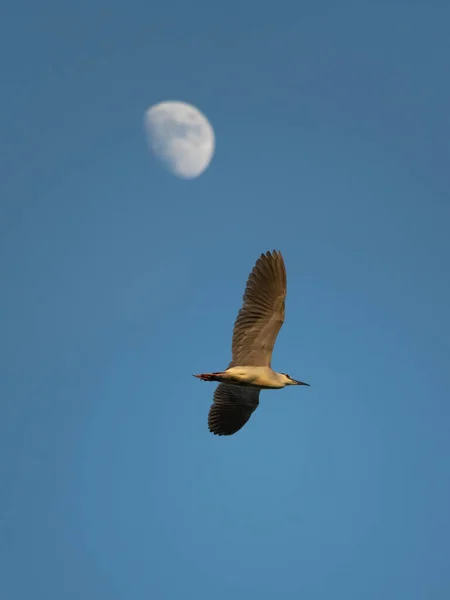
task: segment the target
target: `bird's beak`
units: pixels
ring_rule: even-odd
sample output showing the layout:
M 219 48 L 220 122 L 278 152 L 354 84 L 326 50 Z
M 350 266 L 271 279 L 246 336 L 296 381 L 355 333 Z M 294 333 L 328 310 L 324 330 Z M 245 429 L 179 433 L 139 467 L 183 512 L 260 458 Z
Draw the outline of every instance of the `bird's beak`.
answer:
M 292 380 L 295 385 L 299 385 L 310 386 L 310 384 L 300 381 L 292 379 Z

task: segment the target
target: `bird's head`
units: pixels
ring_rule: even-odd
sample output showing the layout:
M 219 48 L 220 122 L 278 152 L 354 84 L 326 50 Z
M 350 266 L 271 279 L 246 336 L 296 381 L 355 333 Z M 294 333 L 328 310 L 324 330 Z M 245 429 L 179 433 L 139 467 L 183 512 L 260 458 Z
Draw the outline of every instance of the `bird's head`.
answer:
M 311 385 L 298 380 L 296 380 L 292 378 L 287 374 L 285 373 L 280 374 L 283 376 L 285 386 L 290 385 L 300 385 L 309 386 Z

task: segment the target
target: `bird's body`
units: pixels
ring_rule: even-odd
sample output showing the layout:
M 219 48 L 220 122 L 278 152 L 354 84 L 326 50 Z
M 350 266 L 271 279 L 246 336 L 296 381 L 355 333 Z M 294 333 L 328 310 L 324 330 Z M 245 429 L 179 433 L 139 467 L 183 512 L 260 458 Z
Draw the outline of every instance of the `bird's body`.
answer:
M 280 389 L 288 385 L 285 375 L 277 372 L 266 366 L 238 366 L 231 367 L 225 371 L 221 372 L 199 375 L 198 378 L 208 381 L 216 381 L 240 387 L 250 387 L 260 389 Z
M 195 375 L 199 380 L 219 382 L 214 394 L 214 401 L 210 409 L 208 419 L 209 430 L 216 435 L 231 435 L 243 427 L 259 404 L 259 394 L 261 389 L 280 389 L 288 385 L 310 385 L 293 379 L 287 374 L 274 371 L 271 367 L 271 357 L 276 338 L 284 321 L 286 288 L 286 272 L 283 258 L 280 252 L 262 254 L 256 263 L 247 281 L 243 305 L 239 312 L 234 326 L 232 346 L 232 360 L 228 368 L 224 371 Z

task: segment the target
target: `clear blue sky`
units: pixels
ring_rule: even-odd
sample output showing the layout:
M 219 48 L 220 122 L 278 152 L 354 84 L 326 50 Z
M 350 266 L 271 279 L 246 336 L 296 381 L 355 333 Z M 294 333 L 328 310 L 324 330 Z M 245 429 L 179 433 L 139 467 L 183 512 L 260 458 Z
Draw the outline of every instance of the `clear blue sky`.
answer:
M 170 600 L 174 599 L 445 600 L 450 597 L 450 313 L 450 120 L 450 4 L 443 1 L 373 2 L 215 2 L 81 1 L 76 3 L 7 1 L 1 17 L 0 282 L 0 597 L 5 600 Z M 207 432 L 207 414 L 215 385 L 196 381 L 191 373 L 224 369 L 230 360 L 231 332 L 248 274 L 260 253 L 273 248 L 283 251 L 288 271 L 287 319 L 275 347 L 273 367 L 310 383 L 312 388 L 262 392 L 261 405 L 238 435 L 220 439 Z M 216 129 L 217 150 L 211 166 L 201 178 L 186 182 L 167 173 L 149 155 L 142 125 L 144 110 L 150 105 L 170 98 L 198 105 Z

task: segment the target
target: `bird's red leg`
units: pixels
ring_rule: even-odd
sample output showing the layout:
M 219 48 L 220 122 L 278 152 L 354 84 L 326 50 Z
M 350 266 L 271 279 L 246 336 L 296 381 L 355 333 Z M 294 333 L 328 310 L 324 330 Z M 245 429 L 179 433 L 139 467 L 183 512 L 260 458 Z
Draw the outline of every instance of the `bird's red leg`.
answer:
M 204 381 L 221 381 L 224 379 L 221 377 L 222 373 L 223 372 L 217 372 L 213 373 L 205 373 L 192 375 L 195 377 L 200 379 Z

